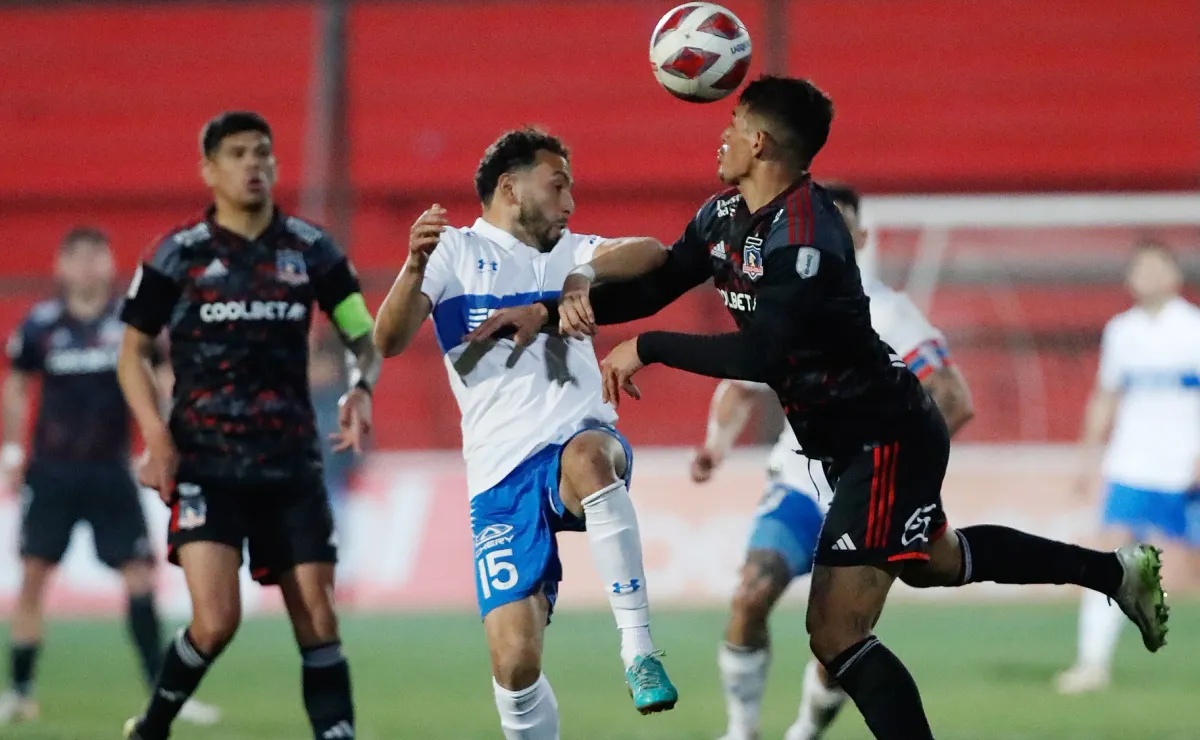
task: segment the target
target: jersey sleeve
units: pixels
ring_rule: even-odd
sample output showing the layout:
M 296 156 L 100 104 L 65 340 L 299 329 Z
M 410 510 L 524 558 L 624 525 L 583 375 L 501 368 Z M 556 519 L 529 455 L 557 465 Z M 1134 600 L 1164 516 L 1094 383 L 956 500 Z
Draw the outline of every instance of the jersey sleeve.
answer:
M 1119 332 L 1114 320 L 1109 322 L 1103 331 L 1100 350 L 1100 358 L 1097 382 L 1100 388 L 1107 391 L 1116 391 L 1120 389 L 1122 382 L 1123 371 L 1117 346 L 1117 336 Z
M 44 357 L 38 337 L 38 328 L 31 319 L 26 319 L 10 336 L 7 345 L 7 354 L 12 368 L 20 372 L 31 373 L 39 373 L 43 371 L 44 365 Z
M 126 324 L 150 336 L 156 336 L 169 321 L 182 292 L 183 268 L 180 256 L 180 245 L 174 237 L 168 237 L 158 243 L 139 265 L 131 281 L 120 312 L 120 319 Z
M 888 335 L 882 337 L 902 358 L 911 371 L 920 379 L 924 380 L 936 372 L 952 364 L 944 335 L 936 329 L 905 294 L 895 294 L 894 314 Z
M 453 268 L 455 251 L 457 250 L 458 242 L 455 231 L 445 230 L 442 235 L 437 246 L 430 255 L 426 264 L 421 287 L 421 291 L 430 301 L 432 306 L 436 307 L 448 294 L 448 290 L 456 283 L 457 279 Z
M 319 307 L 330 319 L 342 336 L 352 341 L 369 333 L 372 328 L 372 318 L 365 302 L 356 270 L 344 253 L 330 237 L 322 233 L 311 244 L 306 255 L 307 268 L 311 274 L 315 298 Z
M 594 258 L 596 250 L 607 239 L 597 235 L 586 235 L 570 234 L 575 240 L 573 247 L 573 261 L 576 266 L 585 264 L 589 262 Z

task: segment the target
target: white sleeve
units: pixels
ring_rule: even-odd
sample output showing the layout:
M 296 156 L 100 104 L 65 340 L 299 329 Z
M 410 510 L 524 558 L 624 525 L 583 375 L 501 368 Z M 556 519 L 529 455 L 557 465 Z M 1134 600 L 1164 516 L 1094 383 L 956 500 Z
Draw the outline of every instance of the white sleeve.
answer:
M 923 345 L 930 343 L 945 344 L 945 339 L 942 333 L 936 329 L 906 295 L 897 292 L 892 298 L 894 302 L 894 313 L 887 331 L 882 337 L 907 363 L 909 356 L 920 350 Z
M 1122 381 L 1123 369 L 1120 362 L 1120 353 L 1117 344 L 1118 330 L 1115 325 L 1115 318 L 1106 325 L 1102 335 L 1099 368 L 1097 378 L 1097 382 L 1100 388 L 1107 391 L 1114 391 L 1119 390 Z
M 447 229 L 442 235 L 437 246 L 430 256 L 426 266 L 421 287 L 421 292 L 428 297 L 432 305 L 436 307 L 447 293 L 447 289 L 457 281 L 454 268 L 455 256 L 457 244 L 456 231 Z
M 597 246 L 606 239 L 596 235 L 590 235 L 574 234 L 568 233 L 566 236 L 575 240 L 573 247 L 573 261 L 576 266 L 590 262 L 593 259 Z

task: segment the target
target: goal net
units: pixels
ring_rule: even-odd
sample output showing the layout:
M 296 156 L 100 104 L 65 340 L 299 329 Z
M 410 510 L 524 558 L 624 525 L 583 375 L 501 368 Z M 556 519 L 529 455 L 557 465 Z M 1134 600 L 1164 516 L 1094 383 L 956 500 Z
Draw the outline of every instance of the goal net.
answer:
M 1189 282 L 1188 295 L 1200 276 L 1200 193 L 978 196 L 889 196 L 864 198 L 862 220 L 868 231 L 868 246 L 862 257 L 863 270 L 906 292 L 947 335 L 951 350 L 972 385 L 978 418 L 963 431 L 965 440 L 1019 442 L 1060 442 L 1075 439 L 1096 368 L 1100 334 L 1107 319 L 1131 305 L 1124 287 L 1124 270 L 1133 245 L 1152 240 L 1169 245 L 1179 258 Z

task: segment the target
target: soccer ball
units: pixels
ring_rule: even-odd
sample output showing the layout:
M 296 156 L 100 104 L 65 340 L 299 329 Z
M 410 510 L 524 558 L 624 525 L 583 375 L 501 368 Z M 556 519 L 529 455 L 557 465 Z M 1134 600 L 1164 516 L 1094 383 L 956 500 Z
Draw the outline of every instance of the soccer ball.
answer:
M 737 88 L 746 76 L 751 60 L 751 39 L 743 23 L 728 9 L 710 2 L 688 2 L 670 10 L 660 19 L 653 32 L 650 45 L 650 59 L 656 79 L 671 94 L 686 101 L 700 103 L 711 102 L 724 98 Z

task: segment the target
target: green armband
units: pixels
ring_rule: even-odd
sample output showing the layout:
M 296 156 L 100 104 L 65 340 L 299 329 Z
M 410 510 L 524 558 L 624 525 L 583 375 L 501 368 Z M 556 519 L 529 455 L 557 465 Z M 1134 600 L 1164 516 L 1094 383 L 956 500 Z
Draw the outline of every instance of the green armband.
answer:
M 372 330 L 373 320 L 361 293 L 356 292 L 343 299 L 334 309 L 332 318 L 336 326 L 347 340 L 353 341 L 367 334 Z

